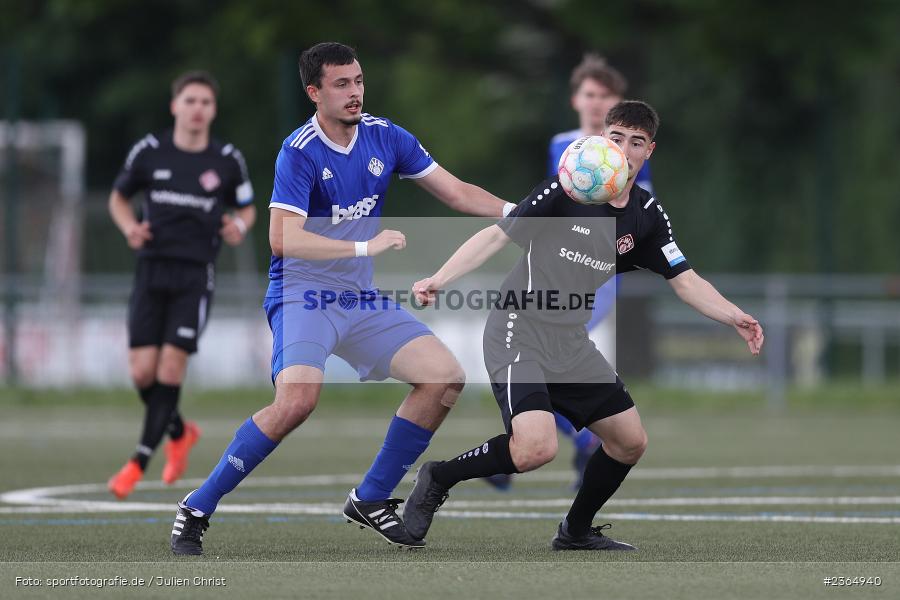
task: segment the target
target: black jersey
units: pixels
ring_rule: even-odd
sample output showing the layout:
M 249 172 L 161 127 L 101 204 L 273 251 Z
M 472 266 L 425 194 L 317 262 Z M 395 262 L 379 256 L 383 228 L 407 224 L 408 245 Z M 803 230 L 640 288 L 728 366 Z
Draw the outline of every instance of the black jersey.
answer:
M 137 255 L 143 258 L 173 258 L 201 263 L 210 263 L 215 260 L 221 243 L 219 232 L 223 215 L 227 209 L 247 206 L 253 201 L 253 192 L 243 155 L 231 144 L 224 144 L 212 139 L 205 150 L 198 152 L 183 151 L 174 146 L 172 130 L 159 135 L 148 134 L 133 146 L 114 184 L 114 188 L 129 199 L 140 190 L 147 192 L 143 202 L 143 220 L 149 221 L 153 239 L 146 242 Z
M 670 279 L 689 269 L 690 265 L 676 244 L 668 214 L 648 192 L 635 184 L 624 209 L 606 205 L 586 205 L 570 200 L 555 177 L 541 183 L 498 225 L 525 252 L 501 285 L 500 302 L 493 305 L 485 330 L 485 358 L 490 369 L 527 356 L 555 370 L 564 370 L 574 356 L 589 349 L 585 325 L 590 319 L 594 291 L 616 274 L 641 269 L 651 270 Z
M 590 307 L 566 304 L 569 294 L 590 294 L 615 274 L 641 269 L 651 270 L 669 279 L 689 269 L 690 265 L 676 244 L 668 215 L 663 208 L 648 192 L 636 185 L 632 187 L 627 206 L 619 209 L 608 204 L 586 205 L 575 202 L 565 195 L 555 176 L 542 182 L 505 218 L 497 224 L 526 252 L 503 282 L 502 291 L 544 293 L 541 306 L 536 299 L 523 307 L 539 320 L 562 325 L 585 325 L 590 317 Z M 548 292 L 559 292 L 559 308 L 547 307 Z

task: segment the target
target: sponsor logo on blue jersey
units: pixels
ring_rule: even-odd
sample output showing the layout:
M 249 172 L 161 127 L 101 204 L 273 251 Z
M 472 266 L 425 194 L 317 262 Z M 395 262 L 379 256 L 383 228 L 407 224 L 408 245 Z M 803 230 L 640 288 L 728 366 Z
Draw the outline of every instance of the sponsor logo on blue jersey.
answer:
M 336 225 L 345 220 L 352 220 L 361 218 L 369 215 L 376 206 L 379 195 L 375 194 L 371 197 L 366 197 L 360 200 L 355 204 L 344 209 L 338 205 L 332 205 L 332 224 Z

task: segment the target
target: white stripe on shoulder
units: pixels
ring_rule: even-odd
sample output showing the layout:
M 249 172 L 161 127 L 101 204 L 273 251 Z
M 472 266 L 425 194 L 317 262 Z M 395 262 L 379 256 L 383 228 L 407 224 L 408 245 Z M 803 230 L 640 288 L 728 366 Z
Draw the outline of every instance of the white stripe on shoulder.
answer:
M 239 167 L 240 172 L 242 178 L 244 182 L 249 182 L 249 173 L 246 164 L 246 162 L 240 150 L 232 146 L 232 149 L 230 153 L 231 157 L 235 160 Z
M 276 208 L 284 210 L 298 214 L 305 217 L 309 214 L 304 210 L 292 205 L 284 203 L 276 202 L 270 202 L 269 208 Z
M 310 141 L 318 137 L 318 132 L 312 129 L 311 133 L 306 134 L 298 143 L 295 147 L 299 149 L 303 149 Z
M 642 208 L 647 209 L 655 200 L 654 196 L 653 198 L 652 196 L 645 204 Z
M 133 162 L 141 152 L 149 146 L 153 148 L 159 148 L 159 142 L 156 137 L 151 134 L 148 134 L 139 140 L 130 150 L 125 162 L 125 169 L 131 169 Z
M 306 143 L 310 139 L 316 136 L 317 132 L 314 130 L 309 130 L 297 138 L 291 145 L 292 147 L 297 148 L 302 147 L 301 145 Z
M 230 143 L 224 146 L 221 151 L 221 155 L 225 156 L 229 155 L 234 149 L 234 145 Z
M 388 124 L 385 118 L 376 117 L 372 115 L 367 113 L 363 113 L 361 121 L 364 124 L 368 126 L 377 125 L 385 127 L 388 127 Z
M 294 144 L 298 142 L 298 140 L 309 132 L 312 128 L 312 123 L 308 123 L 303 127 L 300 130 L 293 140 L 288 144 L 294 147 Z

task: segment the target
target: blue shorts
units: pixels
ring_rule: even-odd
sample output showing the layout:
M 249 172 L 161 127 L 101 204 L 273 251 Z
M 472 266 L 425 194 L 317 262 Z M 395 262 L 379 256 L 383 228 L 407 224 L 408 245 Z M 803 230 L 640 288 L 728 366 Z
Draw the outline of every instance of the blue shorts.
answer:
M 415 338 L 433 334 L 430 329 L 393 301 L 369 301 L 352 292 L 343 292 L 334 302 L 310 301 L 303 295 L 280 297 L 266 297 L 263 304 L 273 336 L 271 375 L 273 383 L 281 371 L 287 367 L 297 365 L 308 365 L 324 371 L 327 358 L 332 354 L 338 355 L 358 371 L 360 381 L 383 380 L 389 377 L 391 360 L 399 349 Z

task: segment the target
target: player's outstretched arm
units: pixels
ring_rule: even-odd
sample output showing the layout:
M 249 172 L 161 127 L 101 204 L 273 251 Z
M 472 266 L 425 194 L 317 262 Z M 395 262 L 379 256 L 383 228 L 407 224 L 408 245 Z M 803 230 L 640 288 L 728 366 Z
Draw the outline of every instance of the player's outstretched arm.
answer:
M 153 239 L 149 221 L 138 222 L 136 218 L 129 199 L 114 188 L 109 199 L 108 208 L 113 221 L 126 239 L 128 245 L 133 249 L 140 249 L 146 241 Z
M 443 168 L 439 166 L 430 173 L 424 177 L 413 180 L 419 185 L 449 207 L 463 213 L 477 216 L 498 217 L 505 216 L 516 205 L 504 201 L 483 189 L 472 184 L 462 181 Z
M 271 208 L 270 216 L 269 241 L 274 256 L 316 260 L 326 260 L 340 258 L 349 258 L 361 256 L 375 256 L 390 248 L 403 249 L 406 245 L 405 236 L 400 231 L 384 230 L 370 240 L 357 242 L 333 239 L 318 235 L 305 230 L 306 217 L 278 208 Z
M 705 316 L 724 324 L 733 326 L 737 332 L 746 342 L 752 354 L 758 355 L 762 347 L 764 340 L 763 330 L 758 321 L 722 296 L 714 286 L 700 276 L 694 271 L 689 269 L 668 281 L 680 299 Z
M 432 277 L 426 278 L 415 283 L 412 289 L 417 300 L 420 304 L 427 305 L 431 304 L 435 297 L 434 293 L 459 278 L 476 269 L 508 243 L 510 239 L 498 225 L 492 225 L 480 231 L 467 240 Z

